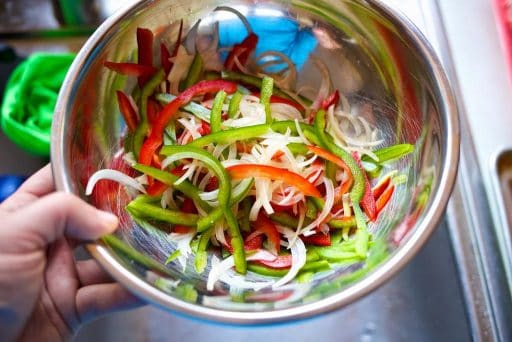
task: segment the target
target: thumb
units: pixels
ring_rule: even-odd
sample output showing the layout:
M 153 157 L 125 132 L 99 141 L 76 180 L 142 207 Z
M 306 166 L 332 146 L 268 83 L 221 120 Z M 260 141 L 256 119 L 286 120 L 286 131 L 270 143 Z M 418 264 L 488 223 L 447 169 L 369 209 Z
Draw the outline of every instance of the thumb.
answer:
M 16 248 L 19 253 L 19 247 L 32 250 L 43 248 L 63 236 L 84 241 L 96 239 L 115 230 L 118 225 L 118 220 L 115 215 L 97 209 L 73 195 L 67 193 L 57 192 L 43 197 L 27 206 L 7 215 L 7 218 L 4 222 L 4 229 L 0 229 L 0 236 L 10 235 L 5 239 L 0 239 L 9 243 L 13 247 L 8 249 Z

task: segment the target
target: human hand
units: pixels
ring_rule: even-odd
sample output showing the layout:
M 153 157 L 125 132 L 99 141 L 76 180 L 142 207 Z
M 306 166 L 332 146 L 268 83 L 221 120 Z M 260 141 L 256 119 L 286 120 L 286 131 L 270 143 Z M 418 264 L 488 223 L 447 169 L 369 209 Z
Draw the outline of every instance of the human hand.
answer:
M 80 325 L 106 313 L 135 306 L 140 302 L 118 284 L 114 283 L 94 260 L 74 261 L 73 249 L 81 242 L 94 240 L 105 234 L 111 233 L 117 228 L 118 220 L 114 215 L 96 209 L 73 195 L 55 192 L 50 166 L 49 164 L 31 177 L 9 198 L 0 205 L 0 289 L 0 329 L 3 340 L 64 340 L 70 338 Z

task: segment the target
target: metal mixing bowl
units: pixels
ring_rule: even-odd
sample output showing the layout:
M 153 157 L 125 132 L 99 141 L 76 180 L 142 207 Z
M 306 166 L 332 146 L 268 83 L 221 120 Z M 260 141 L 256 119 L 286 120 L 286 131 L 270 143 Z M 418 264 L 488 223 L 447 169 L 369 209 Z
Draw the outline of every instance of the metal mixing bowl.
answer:
M 52 136 L 52 163 L 57 188 L 92 201 L 84 196 L 84 185 L 92 172 L 110 166 L 120 148 L 120 139 L 123 129 L 114 94 L 115 89 L 133 90 L 134 82 L 107 70 L 101 65 L 105 60 L 126 61 L 131 59 L 136 48 L 135 30 L 139 26 L 147 27 L 158 33 L 157 40 L 174 41 L 176 23 L 183 18 L 185 27 L 189 28 L 202 18 L 196 38 L 211 38 L 215 21 L 219 21 L 221 30 L 234 21 L 226 12 L 211 12 L 218 6 L 225 5 L 237 8 L 250 19 L 268 20 L 269 25 L 263 25 L 262 39 L 279 40 L 292 27 L 313 39 L 312 52 L 328 65 L 335 87 L 340 89 L 355 110 L 382 131 L 387 145 L 399 142 L 415 143 L 415 152 L 394 166 L 407 176 L 407 181 L 398 187 L 392 202 L 370 228 L 374 233 L 374 242 L 366 263 L 352 265 L 320 274 L 308 282 L 284 287 L 275 291 L 264 289 L 257 293 L 247 290 L 230 291 L 221 284 L 211 293 L 205 289 L 206 272 L 200 276 L 189 266 L 184 273 L 175 262 L 168 266 L 165 277 L 159 272 L 149 272 L 146 266 L 133 262 L 129 255 L 100 242 L 89 244 L 87 249 L 111 275 L 138 296 L 167 309 L 194 317 L 233 324 L 266 324 L 300 319 L 334 310 L 359 298 L 381 285 L 396 273 L 416 254 L 435 228 L 443 214 L 457 171 L 459 143 L 459 130 L 456 107 L 444 72 L 426 40 L 406 18 L 375 0 L 262 1 L 198 1 L 162 0 L 157 1 L 142 1 L 117 13 L 106 21 L 89 40 L 78 55 L 61 90 L 54 120 Z M 130 245 L 159 262 L 163 262 L 174 246 L 162 235 L 152 234 L 125 216 L 117 235 Z M 308 57 L 300 68 L 299 83 L 318 87 L 319 76 Z M 127 197 L 122 188 L 115 197 L 100 202 L 120 214 Z M 270 25 L 278 19 L 287 25 Z

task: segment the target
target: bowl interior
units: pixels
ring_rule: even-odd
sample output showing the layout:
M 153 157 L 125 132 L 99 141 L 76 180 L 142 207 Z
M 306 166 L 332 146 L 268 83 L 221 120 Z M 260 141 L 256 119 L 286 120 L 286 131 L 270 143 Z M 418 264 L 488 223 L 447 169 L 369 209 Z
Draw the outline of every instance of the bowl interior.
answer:
M 57 184 L 60 189 L 70 191 L 102 208 L 118 213 L 121 218 L 121 227 L 116 234 L 123 241 L 149 258 L 136 263 L 132 254 L 116 244 L 105 245 L 99 242 L 90 246 L 90 250 L 112 274 L 139 295 L 168 308 L 189 314 L 215 320 L 245 323 L 273 322 L 307 316 L 335 308 L 360 296 L 388 278 L 410 258 L 432 231 L 444 208 L 456 169 L 456 116 L 443 74 L 422 39 L 410 25 L 373 1 L 229 1 L 198 1 L 163 0 L 142 2 L 109 19 L 96 33 L 81 52 L 71 71 L 60 95 L 54 127 L 52 154 Z M 320 59 L 328 68 L 334 87 L 343 94 L 351 111 L 379 129 L 385 146 L 405 142 L 416 145 L 414 153 L 389 166 L 404 175 L 403 183 L 397 186 L 391 202 L 376 222 L 369 225 L 374 239 L 367 262 L 342 265 L 315 275 L 307 281 L 288 285 L 276 290 L 266 288 L 256 292 L 248 289 L 242 280 L 237 288 L 230 288 L 220 281 L 213 292 L 206 291 L 207 269 L 202 275 L 194 272 L 192 256 L 185 271 L 176 260 L 165 267 L 161 266 L 176 246 L 163 232 L 147 224 L 134 222 L 123 210 L 130 196 L 124 188 L 112 184 L 104 187 L 102 196 L 88 198 L 83 194 L 88 178 L 98 169 L 120 167 L 121 138 L 125 130 L 114 93 L 118 88 L 130 92 L 135 86 L 134 80 L 109 71 L 102 66 L 104 61 L 131 61 L 136 54 L 136 27 L 148 27 L 156 33 L 156 41 L 173 45 L 181 18 L 186 32 L 200 20 L 195 33 L 187 36 L 187 49 L 210 44 L 218 30 L 220 47 L 227 47 L 241 40 L 246 34 L 244 27 L 232 13 L 213 10 L 218 6 L 231 6 L 244 14 L 260 37 L 257 53 L 276 49 L 292 58 L 298 69 L 297 87 L 314 96 L 322 80 L 313 59 Z M 266 282 L 265 277 L 250 273 L 245 282 Z

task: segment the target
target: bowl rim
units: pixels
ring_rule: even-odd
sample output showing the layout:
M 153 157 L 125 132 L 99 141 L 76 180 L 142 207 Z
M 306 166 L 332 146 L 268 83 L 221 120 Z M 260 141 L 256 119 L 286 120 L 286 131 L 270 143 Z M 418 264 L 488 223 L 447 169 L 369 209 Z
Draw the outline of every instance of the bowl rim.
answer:
M 439 186 L 413 234 L 384 262 L 361 279 L 348 286 L 340 292 L 314 302 L 289 308 L 255 312 L 223 310 L 192 303 L 171 296 L 152 286 L 126 269 L 118 259 L 102 243 L 94 242 L 86 245 L 87 250 L 111 276 L 135 295 L 158 306 L 189 317 L 222 323 L 241 325 L 253 325 L 272 324 L 300 320 L 330 312 L 345 306 L 366 295 L 388 281 L 411 260 L 422 247 L 440 222 L 454 186 L 458 167 L 460 143 L 460 131 L 457 105 L 445 71 L 434 50 L 424 35 L 405 15 L 379 0 L 365 0 L 364 2 L 397 25 L 416 46 L 420 57 L 429 65 L 439 91 L 442 117 L 444 121 L 446 137 L 445 153 L 442 162 L 444 166 L 439 181 Z M 95 47 L 99 44 L 110 28 L 120 21 L 130 12 L 147 0 L 139 0 L 125 6 L 106 20 L 87 41 L 78 54 L 66 77 L 59 94 L 52 125 L 51 148 L 52 171 L 57 191 L 72 193 L 72 187 L 68 180 L 64 158 L 67 147 L 60 143 L 64 141 L 66 110 L 74 83 Z

